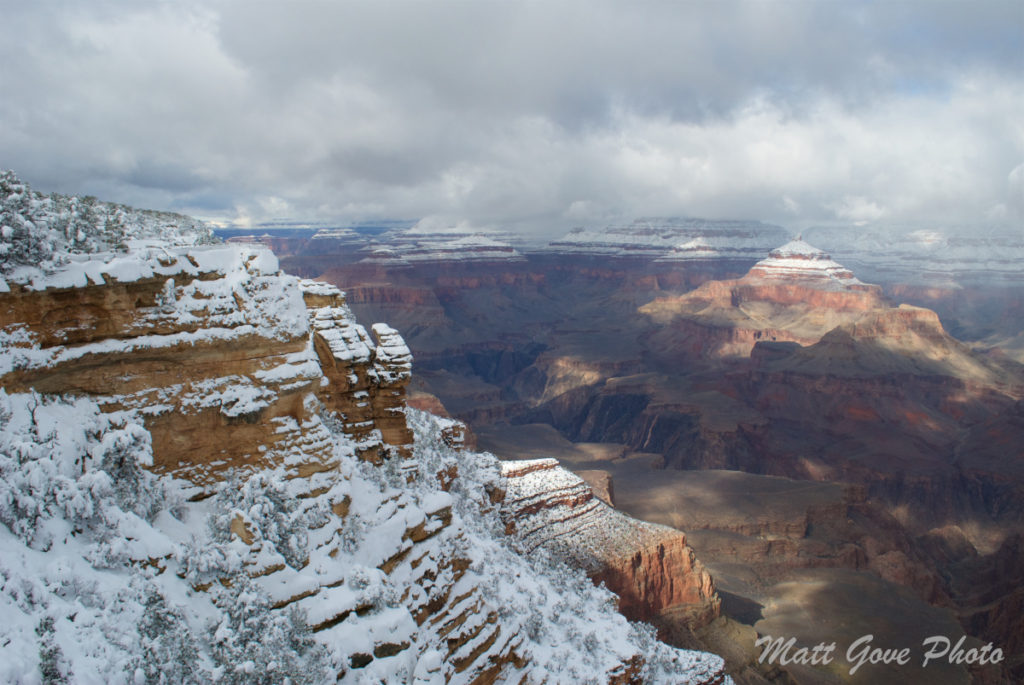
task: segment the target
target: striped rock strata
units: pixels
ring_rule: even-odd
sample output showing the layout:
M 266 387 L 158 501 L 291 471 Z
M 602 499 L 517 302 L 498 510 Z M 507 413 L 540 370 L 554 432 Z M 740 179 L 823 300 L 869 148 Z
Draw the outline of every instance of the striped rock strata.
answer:
M 408 457 L 411 435 L 403 422 L 404 388 L 410 376 L 411 357 L 397 333 L 385 326 L 374 328 L 377 344 L 351 316 L 338 289 L 314 284 L 282 289 L 276 261 L 266 250 L 221 246 L 183 249 L 159 248 L 72 264 L 56 274 L 20 282 L 10 279 L 0 297 L 0 330 L 9 349 L 0 362 L 0 381 L 8 390 L 87 394 L 109 410 L 140 408 L 154 440 L 155 467 L 200 485 L 230 467 L 252 470 L 287 464 L 297 476 L 333 468 L 324 437 L 303 428 L 312 410 L 305 398 L 312 392 L 342 422 L 366 459 L 379 461 L 389 450 Z
M 633 620 L 677 619 L 694 629 L 707 624 L 719 615 L 720 602 L 711 577 L 686 543 L 686 535 L 679 530 L 634 519 L 617 511 L 596 497 L 590 487 L 578 476 L 560 467 L 555 459 L 537 459 L 502 463 L 502 473 L 507 479 L 507 489 L 501 506 L 508 531 L 516 536 L 526 553 L 543 548 L 585 570 L 595 583 L 601 582 L 618 595 L 620 612 Z
M 529 566 L 499 542 L 458 520 L 456 495 L 449 493 L 464 461 L 493 481 L 492 493 L 503 491 L 497 469 L 482 456 L 454 457 L 463 435 L 458 427 L 425 422 L 419 431 L 437 442 L 415 458 L 404 395 L 411 368 L 411 354 L 393 328 L 377 324 L 370 334 L 352 318 L 338 289 L 282 275 L 268 251 L 242 246 L 174 248 L 156 245 L 125 254 L 110 253 L 72 261 L 50 273 L 30 269 L 10 272 L 0 288 L 0 380 L 5 392 L 85 396 L 108 412 L 138 417 L 152 437 L 152 471 L 187 482 L 193 501 L 184 505 L 183 520 L 202 520 L 207 503 L 225 495 L 220 483 L 232 472 L 242 475 L 239 503 L 222 525 L 241 567 L 202 572 L 202 548 L 186 553 L 128 552 L 128 560 L 190 587 L 176 591 L 190 597 L 233 584 L 231 573 L 248 575 L 277 609 L 300 607 L 318 642 L 328 647 L 342 681 L 385 680 L 404 672 L 420 683 L 551 682 L 558 668 L 528 627 L 529 607 L 509 614 L 505 600 L 537 587 Z M 651 652 L 623 639 L 612 649 L 596 650 L 593 677 L 609 683 L 642 683 Z M 724 683 L 721 658 L 659 646 L 660 669 L 683 682 Z M 273 493 L 302 525 L 303 545 L 290 553 L 259 506 L 245 504 L 247 496 L 258 502 Z M 147 535 L 188 550 L 188 529 L 172 518 L 154 522 Z M 495 553 L 515 572 L 503 576 L 473 561 Z M 629 634 L 620 616 L 604 613 L 599 618 L 620 635 Z M 476 516 L 493 516 L 493 503 L 480 493 Z M 373 477 L 356 466 L 358 458 L 380 464 Z M 581 606 L 580 628 L 599 615 Z

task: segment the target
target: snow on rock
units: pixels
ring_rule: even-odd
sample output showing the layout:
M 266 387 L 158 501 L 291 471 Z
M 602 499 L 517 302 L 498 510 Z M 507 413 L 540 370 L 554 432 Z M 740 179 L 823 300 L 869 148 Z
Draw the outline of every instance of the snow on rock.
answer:
M 318 308 L 313 314 L 312 328 L 327 345 L 333 358 L 343 364 L 352 364 L 367 363 L 373 358 L 374 344 L 363 326 L 356 323 L 347 308 L 337 307 Z
M 654 334 L 654 342 L 662 349 L 671 350 L 682 359 L 748 358 L 759 341 L 788 341 L 810 346 L 837 326 L 854 321 L 871 310 L 888 308 L 879 286 L 864 283 L 823 251 L 798 238 L 787 242 L 756 263 L 742 278 L 706 281 L 693 290 L 682 294 L 658 297 L 638 309 L 661 325 Z
M 207 500 L 187 502 L 183 485 L 140 468 L 148 458 L 147 432 L 126 413 L 103 415 L 94 402 L 5 393 L 0 394 L 0 484 L 0 601 L 6 619 L 0 629 L 0 681 L 33 683 L 56 677 L 82 683 L 134 683 L 163 675 L 178 682 L 252 682 L 260 673 L 270 682 L 404 682 L 430 674 L 443 682 L 468 683 L 482 676 L 517 682 L 577 682 L 606 680 L 629 673 L 643 682 L 722 682 L 722 661 L 713 655 L 676 650 L 656 641 L 650 629 L 626 621 L 614 608 L 611 594 L 542 553 L 523 557 L 504 540 L 486 491 L 502 482 L 494 456 L 452 451 L 439 437 L 445 420 L 415 411 L 416 457 L 427 468 L 458 460 L 462 475 L 449 493 L 430 480 L 409 484 L 400 473 L 358 462 L 344 433 L 330 433 L 340 459 L 338 471 L 319 493 L 299 498 L 307 489 L 277 469 L 226 479 Z M 421 528 L 436 515 L 441 525 Z
M 299 282 L 299 287 L 308 305 L 310 298 L 319 301 L 322 297 L 324 305 L 337 300 L 343 301 L 346 294 L 336 286 L 325 282 L 308 279 L 304 279 Z
M 219 470 L 258 463 L 302 466 L 296 452 L 313 455 L 318 440 L 301 428 L 303 397 L 323 380 L 323 373 L 310 337 L 309 317 L 297 279 L 278 273 L 276 259 L 266 248 L 232 245 L 177 247 L 150 242 L 123 254 L 103 253 L 77 257 L 46 272 L 33 267 L 18 267 L 7 279 L 12 288 L 0 296 L 0 379 L 8 389 L 86 393 L 110 409 L 139 409 L 155 438 L 156 468 L 177 473 L 185 464 L 192 474 L 179 473 L 199 484 L 208 480 Z M 301 419 L 289 435 L 268 429 L 276 417 L 297 415 Z
M 343 227 L 332 227 L 330 228 L 320 228 L 310 239 L 312 244 L 335 247 L 339 244 L 359 244 L 365 242 L 365 236 L 349 228 Z
M 378 339 L 375 357 L 375 366 L 378 371 L 378 375 L 389 384 L 411 379 L 412 359 L 411 352 L 398 331 L 383 323 L 377 323 L 372 326 L 373 335 Z
M 525 257 L 514 247 L 515 238 L 508 234 L 490 230 L 478 229 L 464 224 L 452 225 L 431 220 L 424 220 L 409 228 L 387 231 L 364 249 L 367 255 L 362 262 L 395 266 L 423 263 L 458 261 L 494 261 L 509 262 L 524 261 Z
M 775 245 L 789 237 L 788 232 L 777 226 L 751 221 L 720 221 L 692 218 L 640 218 L 629 224 L 618 224 L 599 229 L 576 228 L 562 239 L 549 243 L 548 250 L 561 253 L 607 255 L 625 257 L 631 256 L 657 258 L 662 261 L 685 261 L 715 259 L 757 259 Z
M 709 575 L 686 544 L 685 534 L 674 529 L 633 519 L 617 511 L 596 497 L 590 487 L 578 476 L 560 467 L 554 458 L 501 463 L 507 485 L 501 508 L 507 531 L 511 532 L 527 554 L 543 549 L 587 572 L 597 582 L 603 582 L 619 596 L 619 607 L 624 614 L 635 620 L 656 619 L 667 611 L 676 616 L 685 615 L 688 628 L 695 629 L 718 617 L 720 602 Z
M 319 288 L 305 293 L 307 303 L 311 303 L 310 312 L 313 344 L 318 354 L 323 375 L 321 397 L 326 406 L 338 417 L 347 432 L 362 445 L 360 451 L 364 459 L 375 461 L 382 459 L 385 452 L 393 452 L 402 457 L 409 457 L 412 437 L 405 420 L 405 389 L 411 377 L 412 356 L 400 335 L 394 329 L 382 324 L 374 325 L 375 344 L 363 326 L 356 323 L 340 291 L 327 292 Z
M 830 255 L 800 239 L 795 239 L 771 251 L 768 257 L 759 261 L 749 272 L 746 280 L 811 281 L 817 282 L 815 287 L 841 289 L 864 285 L 852 272 L 833 260 Z
M 122 205 L 100 202 L 93 198 L 53 194 L 46 196 L 34 191 L 11 171 L 0 171 L 0 274 L 6 275 L 19 266 L 35 267 L 45 272 L 70 260 L 72 254 L 85 254 L 108 251 L 124 251 L 130 242 L 158 241 L 162 245 L 197 245 L 218 242 L 207 225 L 188 217 L 170 213 L 135 209 Z
M 526 557 L 506 534 L 496 505 L 507 483 L 494 456 L 469 452 L 452 439 L 454 422 L 407 408 L 404 394 L 412 359 L 398 332 L 384 325 L 373 326 L 376 343 L 353 318 L 340 291 L 280 274 L 268 251 L 250 246 L 192 246 L 130 231 L 114 251 L 84 228 L 77 250 L 57 259 L 58 235 L 44 232 L 39 250 L 51 249 L 42 267 L 12 261 L 0 302 L 0 549 L 0 681 L 32 683 L 248 682 L 723 682 L 723 662 L 713 655 L 677 650 L 655 640 L 653 628 L 628 622 L 615 608 L 614 596 L 542 549 Z M 35 212 L 47 202 L 3 176 L 9 205 L 26 200 Z M 8 232 L 20 240 L 33 214 L 18 210 L 19 228 Z

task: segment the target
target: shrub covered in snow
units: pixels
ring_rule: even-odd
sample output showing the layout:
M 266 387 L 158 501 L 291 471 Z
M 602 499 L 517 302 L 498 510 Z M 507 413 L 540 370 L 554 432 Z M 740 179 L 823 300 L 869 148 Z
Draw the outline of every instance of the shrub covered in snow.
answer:
M 0 682 L 129 682 L 133 669 L 130 663 L 146 650 L 136 626 L 143 613 L 144 597 L 162 594 L 151 567 L 147 572 L 141 564 L 166 557 L 174 550 L 174 542 L 155 532 L 151 524 L 158 516 L 173 519 L 169 511 L 183 501 L 173 481 L 158 478 L 141 467 L 152 461 L 149 433 L 125 414 L 102 415 L 95 403 L 82 399 L 64 399 L 28 394 L 9 395 L 0 389 L 0 523 L 0 612 L 6 619 L 0 626 L 0 645 L 4 645 L 0 668 Z
M 6 274 L 19 265 L 45 266 L 66 260 L 66 254 L 124 250 L 129 239 L 157 238 L 170 244 L 191 245 L 217 242 L 210 228 L 197 220 L 178 214 L 136 209 L 122 205 L 97 201 L 94 197 L 67 196 L 58 194 L 45 195 L 34 191 L 11 171 L 0 171 L 0 274 Z
M 213 674 L 217 682 L 234 685 L 322 682 L 330 680 L 331 673 L 325 647 L 315 641 L 306 625 L 304 616 L 295 608 L 273 611 L 266 597 L 245 574 L 236 577 L 231 586 L 216 591 L 214 603 L 221 611 L 221 621 L 211 628 L 211 651 L 215 667 Z
M 37 683 L 88 683 L 327 682 L 329 671 L 323 647 L 316 644 L 299 613 L 272 611 L 268 600 L 242 571 L 241 543 L 210 534 L 216 523 L 236 513 L 241 504 L 268 541 L 274 541 L 296 559 L 305 555 L 304 539 L 295 528 L 312 519 L 291 500 L 286 501 L 279 482 L 260 473 L 240 484 L 230 498 L 224 491 L 203 508 L 186 505 L 179 484 L 143 468 L 153 462 L 149 433 L 126 413 L 103 415 L 93 401 L 7 393 L 0 388 L 0 523 L 0 615 L 0 682 Z M 228 581 L 227 587 L 216 583 L 212 596 L 194 592 L 190 582 L 208 577 Z M 285 504 L 281 517 L 268 509 L 272 502 Z
M 481 622 L 495 614 L 503 635 L 517 635 L 529 682 L 595 682 L 637 655 L 645 656 L 647 682 L 678 682 L 691 670 L 692 653 L 676 651 L 655 640 L 652 628 L 629 624 L 615 609 L 614 595 L 558 561 L 538 552 L 524 558 L 505 538 L 487 492 L 503 484 L 493 455 L 454 451 L 440 438 L 447 421 L 409 409 L 420 478 L 406 483 L 407 470 L 375 467 L 357 460 L 349 437 L 333 432 L 340 472 L 323 474 L 318 496 L 298 498 L 299 486 L 279 469 L 221 481 L 210 498 L 185 503 L 179 483 L 146 470 L 152 456 L 148 433 L 126 413 L 102 414 L 92 401 L 0 392 L 0 612 L 0 682 L 151 683 L 285 683 L 364 682 L 464 682 L 446 657 L 446 636 L 429 623 L 418 626 L 409 608 L 410 597 L 424 598 L 434 584 L 459 583 L 458 594 L 472 587 L 479 612 L 468 620 Z M 430 524 L 432 554 L 386 574 L 378 566 L 402 552 L 407 528 Z M 460 579 L 438 561 L 450 554 L 471 561 Z M 433 474 L 454 466 L 460 474 L 447 493 Z M 328 630 L 313 634 L 308 628 L 340 614 L 347 616 Z M 442 529 L 429 515 L 450 507 L 451 523 Z M 329 587 L 332 593 L 293 601 L 306 588 Z M 343 521 L 330 511 L 333 502 L 350 503 Z M 391 644 L 394 656 L 372 656 L 381 643 Z
M 0 388 L 0 498 L 0 521 L 32 548 L 47 551 L 66 525 L 72 534 L 91 532 L 98 544 L 108 543 L 152 519 L 159 510 L 180 500 L 167 490 L 166 484 L 140 467 L 152 463 L 150 433 L 124 415 L 101 416 L 94 404 L 86 400 L 66 400 L 33 394 L 10 397 Z
M 199 682 L 204 674 L 197 644 L 181 608 L 169 605 L 165 598 L 154 587 L 148 587 L 144 595 L 143 610 L 138 625 L 140 641 L 139 650 L 129 667 L 134 682 L 167 684 Z
M 220 542 L 226 542 L 230 540 L 232 522 L 237 518 L 254 538 L 282 555 L 289 566 L 296 569 L 302 568 L 308 561 L 309 530 L 325 524 L 328 513 L 313 502 L 304 502 L 288 492 L 283 481 L 269 473 L 256 473 L 244 480 L 233 474 L 219 490 L 216 501 L 218 513 L 212 516 L 210 522 L 211 536 Z

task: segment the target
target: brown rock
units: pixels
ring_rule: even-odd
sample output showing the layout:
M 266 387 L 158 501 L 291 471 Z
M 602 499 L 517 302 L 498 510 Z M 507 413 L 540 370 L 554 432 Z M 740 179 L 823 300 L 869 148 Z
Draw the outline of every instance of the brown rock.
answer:
M 618 512 L 596 498 L 590 488 L 577 476 L 563 469 L 552 458 L 502 463 L 502 473 L 509 487 L 501 505 L 506 524 L 527 551 L 543 547 L 587 571 L 596 584 L 602 582 L 619 596 L 619 610 L 631 620 L 650 620 L 667 616 L 694 629 L 718 616 L 720 603 L 710 576 L 687 545 L 685 534 L 677 530 L 633 519 Z
M 583 470 L 575 472 L 591 489 L 596 497 L 608 505 L 614 507 L 614 500 L 613 483 L 611 475 L 608 471 L 600 470 Z

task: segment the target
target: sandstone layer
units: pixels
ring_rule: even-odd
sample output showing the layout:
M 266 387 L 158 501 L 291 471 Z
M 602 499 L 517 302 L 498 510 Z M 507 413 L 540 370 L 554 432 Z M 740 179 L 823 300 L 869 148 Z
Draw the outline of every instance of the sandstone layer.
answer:
M 526 553 L 542 548 L 585 569 L 595 583 L 603 583 L 619 596 L 619 610 L 630 619 L 661 622 L 671 619 L 694 629 L 707 624 L 718 615 L 720 601 L 715 592 L 712 579 L 686 543 L 686 536 L 681 531 L 640 521 L 621 514 L 596 497 L 590 487 L 580 478 L 560 467 L 554 458 L 503 463 L 502 472 L 507 481 L 507 488 L 501 506 L 507 528 L 520 542 Z
M 281 291 L 274 258 L 264 251 L 221 246 L 128 255 L 97 266 L 84 287 L 14 282 L 0 298 L 0 324 L 13 349 L 0 379 L 6 388 L 51 393 L 86 393 L 110 409 L 139 408 L 154 439 L 156 467 L 201 484 L 227 468 L 257 468 L 287 464 L 297 476 L 333 468 L 324 442 L 303 430 L 312 410 L 304 398 L 312 392 L 344 423 L 346 431 L 362 444 L 367 459 L 379 459 L 389 448 L 407 455 L 410 436 L 401 415 L 411 356 L 396 333 L 388 327 L 375 328 L 378 344 L 351 317 L 338 290 L 317 284 Z M 303 296 L 310 303 L 314 332 L 311 339 Z
M 455 421 L 436 427 L 437 450 L 415 459 L 405 394 L 411 373 L 411 354 L 398 332 L 376 323 L 371 334 L 354 320 L 341 292 L 329 285 L 283 276 L 268 251 L 243 246 L 175 248 L 159 247 L 75 262 L 61 272 L 5 280 L 0 299 L 0 329 L 4 338 L 0 380 L 6 392 L 88 396 L 109 412 L 132 412 L 152 437 L 152 469 L 163 475 L 188 481 L 195 507 L 230 473 L 248 484 L 283 472 L 291 506 L 322 513 L 301 534 L 310 540 L 304 558 L 290 558 L 273 544 L 258 509 L 238 509 L 218 534 L 235 540 L 241 569 L 277 609 L 299 608 L 318 640 L 348 654 L 338 676 L 385 674 L 397 661 L 410 661 L 431 682 L 491 683 L 509 680 L 527 682 L 543 668 L 526 635 L 523 617 L 507 616 L 466 552 L 466 532 L 454 522 L 452 490 L 460 472 L 456 453 L 466 443 L 466 433 Z M 624 651 L 600 656 L 607 669 L 590 675 L 611 683 L 641 682 L 648 654 Z M 699 683 L 723 683 L 720 661 L 711 656 L 672 651 L 670 669 Z M 355 457 L 373 463 L 396 480 L 382 493 L 353 487 L 353 467 L 341 464 Z M 196 594 L 231 585 L 231 577 L 213 571 L 188 589 Z M 179 563 L 168 556 L 132 560 L 163 572 Z M 365 582 L 393 595 L 389 604 L 365 599 Z M 637 602 L 678 598 L 670 588 L 637 594 Z M 331 561 L 350 557 L 356 543 L 366 568 Z M 494 473 L 492 492 L 503 491 L 501 477 Z M 482 497 L 475 505 L 491 512 L 493 503 Z M 401 486 L 420 481 L 425 487 L 407 492 Z

